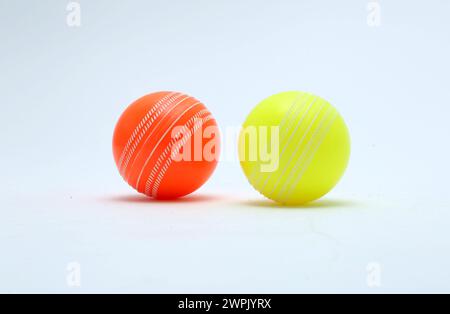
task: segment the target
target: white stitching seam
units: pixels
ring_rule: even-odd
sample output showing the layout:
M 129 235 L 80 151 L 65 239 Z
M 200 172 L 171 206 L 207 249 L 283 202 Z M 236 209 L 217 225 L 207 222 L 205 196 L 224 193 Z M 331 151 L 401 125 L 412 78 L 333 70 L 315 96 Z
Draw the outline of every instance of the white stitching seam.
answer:
M 146 182 L 145 189 L 145 194 L 148 194 L 150 190 L 150 186 L 153 184 L 153 180 L 154 180 L 157 172 L 163 161 L 165 161 L 167 156 L 169 153 L 171 149 L 178 139 L 178 138 L 182 133 L 186 131 L 186 128 L 190 127 L 191 121 L 192 121 L 197 118 L 204 114 L 210 112 L 206 109 L 203 109 L 194 115 L 183 127 L 171 140 L 164 151 L 159 157 L 152 170 L 149 177 Z
M 298 107 L 302 107 L 300 106 L 296 106 L 298 102 L 304 94 L 303 92 L 299 92 L 296 97 L 293 101 L 288 110 L 284 115 L 281 122 L 280 121 L 279 127 L 280 131 L 284 126 L 286 124 L 288 124 L 290 119 L 294 120 L 296 115 L 292 114 L 298 111 Z M 260 181 L 261 179 L 256 177 L 260 174 L 259 167 L 254 167 L 254 168 L 250 174 L 249 173 L 249 178 L 254 179 L 256 179 L 256 181 Z M 289 127 L 289 126 L 285 127 L 288 131 Z M 303 102 L 305 101 L 303 98 Z M 259 138 L 259 134 L 258 132 L 258 136 Z
M 150 119 L 143 127 L 139 135 L 134 141 L 132 145 L 131 150 L 128 152 L 127 157 L 125 163 L 122 168 L 123 177 L 124 176 L 125 176 L 127 168 L 131 159 L 137 148 L 140 143 L 153 124 L 162 113 L 171 105 L 176 101 L 182 97 L 183 95 L 180 94 L 175 97 L 171 98 L 161 107 L 155 111 L 153 116 Z
M 154 122 L 165 109 L 183 95 L 178 93 L 163 101 L 158 102 L 144 118 L 141 122 L 140 126 L 135 130 L 138 130 L 135 136 L 130 140 L 131 149 L 127 152 L 126 156 L 125 163 L 120 164 L 119 168 L 122 175 L 125 176 L 125 173 L 131 158 L 136 150 L 143 137 L 153 124 Z M 126 146 L 124 150 L 130 148 Z
M 152 190 L 152 197 L 157 197 L 158 191 L 164 177 L 169 168 L 173 161 L 174 157 L 171 153 L 171 158 L 167 159 L 166 163 L 159 174 L 159 175 L 155 182 L 154 186 Z M 186 144 L 186 142 L 194 135 L 197 130 L 207 122 L 213 119 L 212 115 L 208 115 L 208 116 L 202 119 L 202 123 L 199 125 L 194 125 L 194 128 L 190 130 L 188 136 L 184 137 L 182 141 L 182 142 L 178 144 L 175 151 L 179 151 L 180 148 Z
M 288 148 L 292 141 L 295 141 L 294 137 L 300 129 L 300 128 L 306 120 L 308 116 L 314 108 L 313 107 L 316 102 L 317 102 L 318 98 L 314 96 L 306 102 L 306 98 L 302 105 L 302 107 L 308 104 L 307 107 L 304 107 L 305 111 L 303 112 L 300 111 L 302 114 L 299 120 L 295 124 L 293 121 L 292 127 L 295 126 L 295 128 L 286 135 L 287 140 L 279 156 L 279 161 L 281 161 L 285 154 Z M 268 184 L 271 178 L 274 174 L 274 172 L 268 173 L 268 175 L 261 188 L 261 190 L 264 190 Z M 309 130 L 309 128 L 304 135 L 299 143 L 296 143 L 299 145 L 303 140 Z M 299 117 L 299 111 L 296 111 L 297 114 L 294 120 Z M 261 185 L 261 180 L 259 180 L 258 185 L 262 186 Z M 286 168 L 283 172 L 284 172 L 288 169 Z
M 321 105 L 310 122 L 308 126 L 300 140 L 296 143 L 296 147 L 294 153 L 290 156 L 288 161 L 285 165 L 283 170 L 279 178 L 275 183 L 275 184 L 271 190 L 270 194 L 273 194 L 277 189 L 282 180 L 282 179 L 288 170 L 290 165 L 294 162 L 295 162 L 294 159 L 301 146 L 309 133 L 312 130 L 313 126 L 316 122 L 326 105 L 322 100 L 319 100 Z M 295 130 L 293 135 L 292 136 L 297 133 L 297 130 Z
M 130 146 L 138 134 L 138 133 L 143 126 L 153 113 L 160 105 L 160 104 L 176 94 L 177 93 L 170 93 L 158 101 L 152 109 L 148 111 L 146 115 L 143 118 L 138 125 L 134 130 L 131 136 L 128 140 L 123 150 L 119 159 L 118 164 L 119 169 L 121 169 L 123 161 L 128 150 Z
M 316 142 L 308 148 L 308 153 L 302 158 L 305 159 L 301 162 L 302 163 L 298 162 L 295 168 L 292 172 L 291 178 L 284 183 L 284 187 L 278 192 L 280 196 L 287 192 L 287 195 L 290 195 L 290 191 L 292 191 L 300 182 L 304 174 L 308 168 L 312 161 L 316 153 L 322 144 L 328 134 L 331 127 L 335 121 L 337 117 L 336 111 L 331 108 L 332 112 L 330 112 L 331 118 L 326 124 L 321 126 L 321 130 L 317 133 L 321 133 L 320 137 L 315 141 L 312 139 L 310 142 Z M 301 163 L 301 168 L 299 167 Z M 300 169 L 300 172 L 297 171 Z M 291 180 L 296 179 L 293 181 Z
M 185 101 L 193 98 L 187 95 L 183 95 L 180 97 L 175 99 L 169 103 L 169 101 L 165 107 L 160 109 L 157 115 L 152 118 L 147 125 L 148 127 L 145 132 L 140 135 L 142 135 L 136 145 L 133 151 L 136 151 L 138 146 L 139 142 L 143 141 L 144 146 L 152 135 L 158 128 L 158 127 L 162 122 L 167 115 L 174 110 L 181 104 Z M 124 178 L 128 181 L 131 174 L 130 172 L 127 177 L 126 171 L 128 166 L 132 169 L 138 157 L 142 153 L 139 151 L 135 156 L 133 160 L 133 154 L 129 154 L 129 158 L 127 165 L 123 171 Z M 151 131 L 148 136 L 146 132 L 150 131 L 150 127 L 155 121 L 156 125 Z M 163 113 L 164 115 L 160 121 L 157 120 Z M 177 104 L 171 105 L 176 102 Z
M 139 187 L 141 179 L 141 178 L 146 167 L 155 152 L 155 151 L 160 144 L 163 139 L 172 128 L 182 117 L 185 113 L 200 105 L 204 105 L 200 102 L 196 102 L 187 108 L 179 116 L 167 129 L 164 134 L 160 137 L 158 142 L 157 143 L 154 147 L 150 154 L 147 158 L 144 164 L 141 169 L 141 170 L 137 179 L 136 185 L 139 191 Z

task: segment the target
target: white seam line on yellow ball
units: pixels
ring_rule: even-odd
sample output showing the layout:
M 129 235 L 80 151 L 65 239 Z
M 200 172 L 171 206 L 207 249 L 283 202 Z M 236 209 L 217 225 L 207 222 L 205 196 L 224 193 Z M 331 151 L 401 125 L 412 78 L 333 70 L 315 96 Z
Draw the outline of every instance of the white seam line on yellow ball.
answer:
M 303 94 L 307 96 L 303 98 L 301 104 L 296 103 L 293 105 L 298 105 L 291 116 L 291 119 L 286 120 L 290 123 L 287 125 L 286 135 L 281 138 L 277 139 L 284 144 L 281 154 L 278 151 L 279 155 L 278 157 L 281 161 L 281 155 L 283 155 L 286 148 L 285 138 L 289 138 L 289 132 L 292 126 L 295 125 L 299 126 L 303 121 L 317 98 L 316 96 L 308 97 L 311 95 Z M 265 186 L 270 179 L 273 173 L 264 173 L 257 169 L 258 171 L 259 177 L 257 176 L 254 177 L 256 185 L 260 185 L 261 181 L 266 177 L 266 179 L 263 186 Z M 281 134 L 284 127 L 279 128 Z M 299 117 L 301 117 L 299 121 L 297 121 Z M 307 109 L 303 112 L 302 111 L 303 109 Z
M 130 178 L 132 173 L 131 169 L 132 170 L 136 162 L 136 160 L 138 160 L 142 153 L 143 149 L 151 138 L 155 132 L 159 130 L 159 128 L 168 115 L 177 108 L 183 103 L 193 98 L 187 95 L 182 95 L 185 96 L 181 101 L 179 101 L 168 110 L 168 111 L 164 112 L 164 115 L 159 120 L 151 131 L 146 137 L 142 144 L 141 148 L 136 154 L 130 166 L 130 169 L 129 174 L 126 178 L 127 182 Z M 168 107 L 164 109 L 164 110 L 168 108 Z
M 307 97 L 303 98 L 303 102 L 300 105 L 296 106 L 296 110 L 292 113 L 292 117 L 288 121 L 289 123 L 285 126 L 281 126 L 280 124 L 280 133 L 282 129 L 283 130 L 285 131 L 283 133 L 289 134 L 292 128 L 296 125 L 296 121 L 299 116 L 303 113 L 303 114 L 306 113 L 302 110 L 307 109 L 307 106 L 305 106 L 311 99 L 314 100 L 314 96 L 310 97 L 309 98 L 307 94 Z M 283 138 L 284 142 L 285 138 Z
M 325 111 L 322 117 L 318 120 L 318 124 L 313 133 L 308 141 L 304 146 L 299 157 L 296 159 L 294 168 L 290 172 L 288 176 L 284 181 L 281 188 L 287 184 L 292 178 L 295 174 L 299 167 L 303 165 L 304 160 L 308 158 L 311 147 L 316 143 L 316 139 L 319 135 L 323 128 L 332 110 L 328 107 Z
M 137 180 L 136 187 L 139 188 L 140 181 L 143 173 L 148 163 L 152 157 L 155 151 L 158 147 L 164 138 L 171 130 L 174 125 L 181 119 L 184 114 L 196 106 L 201 105 L 203 104 L 200 102 L 196 102 L 196 103 L 187 108 L 166 130 L 157 143 L 154 147 L 151 153 L 146 160 L 143 167 L 142 167 Z
M 290 191 L 292 188 L 291 183 L 293 179 L 298 178 L 299 174 L 298 171 L 300 168 L 300 173 L 301 175 L 303 168 L 309 164 L 306 163 L 310 160 L 311 154 L 314 155 L 318 148 L 322 142 L 324 137 L 327 133 L 328 126 L 332 119 L 328 119 L 333 117 L 335 112 L 333 108 L 329 107 L 321 121 L 311 138 L 308 142 L 304 150 L 297 160 L 295 167 L 293 168 L 288 177 L 284 182 L 280 189 L 276 193 L 278 197 L 282 197 L 287 187 L 287 191 Z
M 150 109 L 142 119 L 138 125 L 134 130 L 132 134 L 128 140 L 122 152 L 118 162 L 118 166 L 119 170 L 123 167 L 122 166 L 125 156 L 128 152 L 128 150 L 132 144 L 134 140 L 138 135 L 138 134 L 144 126 L 145 123 L 150 119 L 153 114 L 159 107 L 163 103 L 167 100 L 170 101 L 170 99 L 174 96 L 178 94 L 179 93 L 170 93 L 159 100 L 155 105 L 155 106 Z
M 296 106 L 299 100 L 302 99 L 301 97 L 303 93 L 302 92 L 298 92 L 298 94 L 290 106 L 288 111 L 284 116 L 280 124 L 280 129 L 292 116 L 292 111 L 296 112 L 297 110 Z M 248 177 L 251 179 L 256 179 L 260 171 L 258 170 L 258 166 L 255 166 L 252 170 Z M 295 107 L 295 111 L 294 109 Z
M 281 162 L 285 154 L 287 149 L 291 143 L 296 133 L 300 130 L 300 126 L 306 121 L 306 118 L 318 100 L 320 101 L 319 97 L 314 97 L 311 102 L 308 106 L 306 110 L 298 121 L 295 128 L 291 134 L 287 134 L 288 138 L 288 139 L 283 148 L 283 149 L 279 155 L 279 162 Z M 303 141 L 312 125 L 320 112 L 321 108 L 315 116 L 313 120 L 308 127 L 306 131 L 303 135 L 300 141 L 300 143 Z M 273 172 L 269 174 L 261 188 L 262 192 L 266 187 L 271 178 L 274 174 L 276 172 Z M 283 169 L 283 173 L 285 172 L 288 166 L 287 164 Z M 296 119 L 298 118 L 297 116 Z
M 337 115 L 336 113 L 334 117 L 328 126 L 326 131 L 324 133 L 320 141 L 316 146 L 306 162 L 303 168 L 300 172 L 299 176 L 296 180 L 294 184 L 290 188 L 288 192 L 288 195 L 291 190 L 292 190 L 298 185 L 299 185 L 304 174 L 308 168 L 318 150 L 322 144 L 329 132 L 329 131 L 336 120 L 337 119 Z
M 278 186 L 281 182 L 283 177 L 291 164 L 295 156 L 303 143 L 303 142 L 311 130 L 312 128 L 319 116 L 325 106 L 324 100 L 320 99 L 319 100 L 321 103 L 320 110 L 319 108 L 317 112 L 314 116 L 307 129 L 302 136 L 299 142 L 297 143 L 296 144 L 296 148 L 294 152 L 290 157 L 279 177 L 271 191 L 270 194 L 271 195 L 275 192 Z M 295 134 L 298 131 L 296 130 Z
M 290 142 L 295 134 L 303 123 L 313 107 L 313 106 L 318 99 L 318 97 L 311 95 L 311 98 L 305 97 L 302 104 L 298 106 L 294 114 L 292 115 L 291 124 L 287 130 L 282 133 L 287 133 L 278 140 L 283 144 L 282 148 L 281 153 L 279 151 L 278 159 L 280 162 L 284 155 L 288 146 L 289 146 Z M 274 172 L 266 173 L 266 178 L 263 184 L 261 189 L 264 189 L 274 174 Z M 260 172 L 260 177 L 257 184 L 260 185 L 264 173 Z M 291 126 L 295 126 L 294 130 L 291 132 Z M 280 128 L 280 134 L 284 130 Z

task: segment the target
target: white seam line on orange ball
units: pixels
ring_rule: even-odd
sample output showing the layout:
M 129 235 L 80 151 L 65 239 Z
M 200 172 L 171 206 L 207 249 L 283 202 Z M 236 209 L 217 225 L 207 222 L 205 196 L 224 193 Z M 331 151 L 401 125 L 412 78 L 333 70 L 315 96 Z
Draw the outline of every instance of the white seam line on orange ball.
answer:
M 144 127 L 144 128 L 139 135 L 134 141 L 132 144 L 131 151 L 128 152 L 126 159 L 126 161 L 122 168 L 123 176 L 125 176 L 127 167 L 137 148 L 140 143 L 145 135 L 150 129 L 153 124 L 156 120 L 168 106 L 172 105 L 176 100 L 180 99 L 180 98 L 184 95 L 180 94 L 168 100 L 163 106 L 159 108 L 147 123 Z
M 165 164 L 159 175 L 155 182 L 154 186 L 152 190 L 152 197 L 157 197 L 158 191 L 164 177 L 169 168 L 172 163 L 174 158 L 171 153 L 171 157 L 167 159 Z M 199 128 L 202 125 L 213 119 L 214 118 L 210 115 L 202 119 L 202 123 L 200 126 L 196 125 L 195 124 L 193 130 L 189 130 L 189 133 L 187 137 L 183 139 L 182 143 L 177 146 L 179 150 L 195 133 Z
M 180 130 L 171 140 L 162 154 L 160 155 L 147 180 L 145 188 L 145 194 L 149 194 L 146 192 L 149 192 L 150 188 L 153 183 L 155 176 L 159 169 L 161 165 L 165 160 L 166 157 L 169 153 L 169 149 L 176 143 L 177 139 L 178 136 L 181 135 L 182 131 Z M 204 109 L 200 111 L 183 126 L 183 128 L 192 120 L 193 120 L 201 116 L 201 115 L 209 113 L 207 109 Z
M 197 102 L 189 107 L 182 113 L 179 116 L 166 130 L 164 134 L 162 135 L 150 154 L 146 160 L 146 161 L 140 171 L 136 185 L 137 189 L 139 189 L 140 181 L 145 168 L 146 168 L 148 163 L 152 157 L 155 151 L 160 144 L 164 138 L 176 123 L 182 118 L 184 114 L 196 106 L 200 105 L 204 105 L 200 102 Z
M 156 198 L 158 195 L 158 191 L 161 183 L 164 178 L 165 175 L 173 161 L 173 159 L 169 158 L 163 168 L 155 183 L 155 184 L 152 190 L 152 197 Z M 182 145 L 186 144 L 187 140 L 191 138 L 196 131 L 198 130 L 199 126 L 194 126 L 194 130 L 188 135 L 187 139 L 182 142 L 184 142 Z M 214 118 L 211 116 L 207 116 L 206 118 L 202 119 L 202 124 L 206 123 Z
M 123 149 L 120 157 L 118 163 L 118 168 L 121 169 L 123 161 L 128 150 L 130 146 L 136 137 L 143 126 L 147 121 L 160 104 L 169 99 L 177 93 L 170 93 L 159 100 L 153 108 L 149 110 L 145 116 L 143 117 L 138 125 L 134 130 L 132 134 L 126 143 L 125 147 Z
M 142 152 L 142 148 L 146 146 L 147 143 L 154 133 L 154 132 L 158 130 L 158 128 L 167 116 L 174 110 L 184 102 L 187 100 L 193 99 L 195 98 L 185 95 L 182 96 L 186 96 L 180 101 L 179 101 L 174 105 L 166 112 L 163 111 L 165 111 L 168 107 L 169 109 L 169 104 L 166 108 L 162 109 L 160 115 L 165 112 L 164 113 L 163 117 L 157 122 L 155 126 L 151 131 L 146 137 L 140 150 L 136 152 L 135 158 L 133 160 L 129 168 L 133 169 L 134 166 L 136 161 L 141 154 Z M 126 169 L 124 169 L 125 180 L 129 180 L 131 173 L 129 173 L 128 177 L 126 174 Z M 130 161 L 133 156 L 134 155 L 130 155 L 129 157 Z M 145 138 L 143 134 L 142 139 Z M 136 148 L 137 150 L 137 146 L 136 144 Z
M 155 178 L 154 178 L 161 165 L 165 160 L 170 148 L 173 146 L 178 137 L 186 128 L 189 124 L 190 120 L 182 127 L 183 131 L 180 130 L 175 136 L 169 143 L 163 153 L 159 156 L 158 160 L 155 164 L 150 175 L 147 180 L 145 187 L 145 194 L 149 195 L 150 189 L 151 187 Z M 202 110 L 196 114 L 193 118 L 198 118 L 202 113 L 203 112 L 207 111 L 206 109 Z
M 152 192 L 152 197 L 157 197 L 158 191 L 164 177 L 169 168 L 172 163 L 174 158 L 171 153 L 171 156 L 167 159 L 165 164 L 158 176 L 153 187 Z M 207 122 L 212 119 L 212 115 L 210 115 L 202 119 L 202 123 L 199 125 L 195 125 L 194 123 L 193 129 L 189 129 L 189 135 L 184 138 L 183 139 L 182 144 L 179 143 L 177 147 L 179 149 L 184 145 L 187 143 L 187 142 L 203 124 Z
M 203 104 L 200 102 L 196 102 L 179 115 L 176 120 L 172 123 L 172 125 L 168 127 L 165 131 L 165 133 L 161 136 L 148 157 L 145 162 L 142 168 L 141 168 L 137 182 L 137 187 L 140 191 L 139 185 L 140 187 L 140 182 L 142 178 L 142 176 L 150 160 L 153 156 L 156 150 L 164 139 L 168 133 L 176 123 L 182 119 L 186 113 L 187 112 L 196 106 Z M 147 183 L 146 184 L 143 191 L 145 192 L 146 187 Z M 153 170 L 155 170 L 155 168 L 153 165 Z
M 146 133 L 148 131 L 159 116 L 164 110 L 178 99 L 184 95 L 177 93 L 158 106 L 154 106 L 149 117 L 143 125 L 143 129 L 140 129 L 139 133 L 131 142 L 131 148 L 126 154 L 125 163 L 121 165 L 120 171 L 124 177 L 130 160 L 137 148 L 137 147 Z
M 118 165 L 119 169 L 121 168 L 125 155 L 127 152 L 131 143 L 137 135 L 140 130 L 147 119 L 151 110 L 149 110 L 145 116 L 142 119 L 138 125 L 134 130 L 132 134 L 126 143 L 125 147 L 123 148 L 122 152 L 118 161 Z M 171 97 L 171 94 L 165 96 L 158 101 L 158 103 L 163 102 L 167 99 Z

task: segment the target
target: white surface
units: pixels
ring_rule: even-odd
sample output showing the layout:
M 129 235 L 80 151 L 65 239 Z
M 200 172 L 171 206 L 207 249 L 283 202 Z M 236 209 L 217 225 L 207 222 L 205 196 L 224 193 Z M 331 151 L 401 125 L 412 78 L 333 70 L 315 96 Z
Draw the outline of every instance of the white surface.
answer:
M 351 292 L 448 292 L 450 288 L 450 249 L 448 178 L 450 174 L 448 140 L 450 45 L 448 40 L 450 3 L 443 1 L 381 1 L 382 27 L 368 27 L 365 1 L 214 1 L 81 1 L 82 28 L 68 28 L 64 1 L 0 1 L 0 57 L 2 173 L 0 203 L 0 292 Z M 222 127 L 239 125 L 254 105 L 272 93 L 295 89 L 318 93 L 339 108 L 351 130 L 353 144 L 351 164 L 342 182 L 327 198 L 310 208 L 278 208 L 265 201 L 248 185 L 236 162 L 223 161 L 211 181 L 194 196 L 176 203 L 156 203 L 139 197 L 120 179 L 112 159 L 111 138 L 115 122 L 123 109 L 137 97 L 156 90 L 180 90 L 205 101 Z M 81 288 L 68 288 L 66 266 L 73 261 L 81 265 Z M 381 266 L 381 287 L 369 288 L 367 265 L 374 262 Z
M 448 252 L 448 204 L 427 205 L 408 201 L 393 203 L 374 199 L 362 201 L 327 200 L 318 203 L 311 208 L 276 208 L 265 202 L 236 197 L 203 194 L 177 203 L 154 203 L 138 196 L 82 196 L 56 195 L 20 200 L 6 200 L 3 207 L 15 211 L 2 216 L 2 250 L 1 287 L 3 292 L 25 291 L 62 292 L 197 292 L 260 293 L 283 292 L 387 292 L 447 291 L 450 277 L 446 269 L 450 259 Z M 81 267 L 81 288 L 68 288 L 66 282 L 66 264 L 77 261 Z M 372 262 L 380 263 L 381 268 L 381 288 L 370 288 L 367 284 L 368 273 L 365 268 Z

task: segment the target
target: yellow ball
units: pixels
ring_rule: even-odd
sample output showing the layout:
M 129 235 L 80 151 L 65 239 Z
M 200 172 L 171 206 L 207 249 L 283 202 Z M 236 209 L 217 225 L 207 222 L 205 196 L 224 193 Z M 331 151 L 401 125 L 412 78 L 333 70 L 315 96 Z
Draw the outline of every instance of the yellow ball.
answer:
M 285 92 L 270 97 L 263 101 L 253 109 L 244 124 L 239 139 L 239 154 L 242 168 L 251 185 L 257 190 L 268 198 L 280 203 L 288 205 L 301 205 L 320 198 L 329 192 L 338 182 L 344 173 L 348 163 L 350 154 L 350 139 L 348 129 L 344 121 L 336 109 L 325 100 L 312 94 L 303 92 Z

